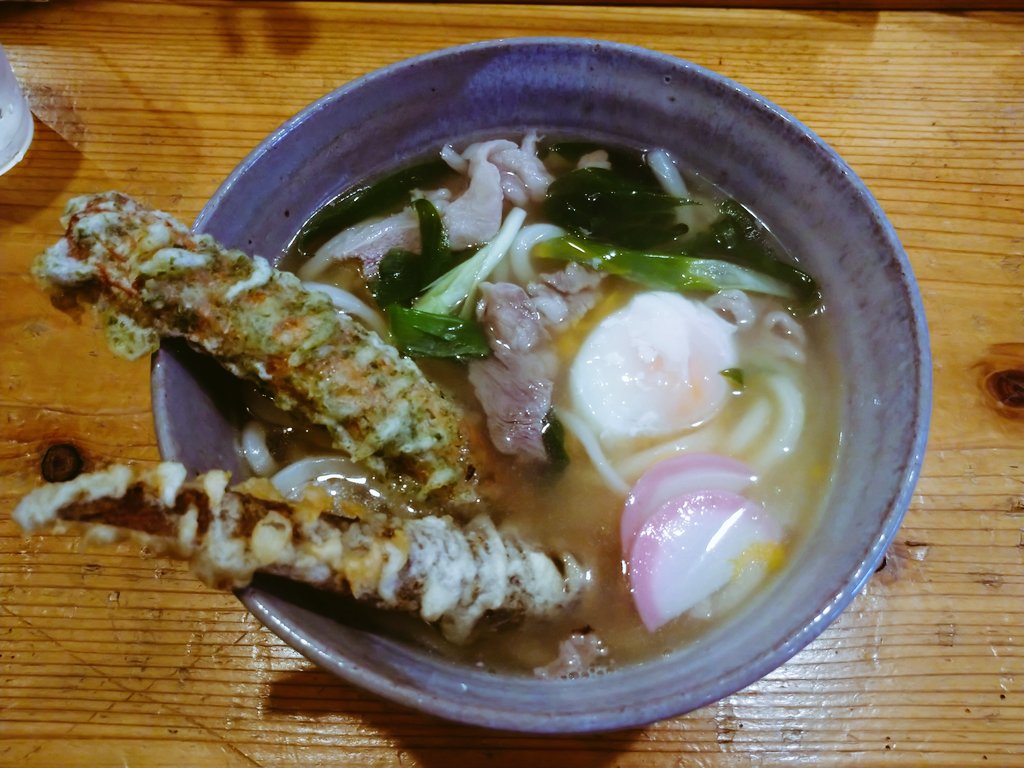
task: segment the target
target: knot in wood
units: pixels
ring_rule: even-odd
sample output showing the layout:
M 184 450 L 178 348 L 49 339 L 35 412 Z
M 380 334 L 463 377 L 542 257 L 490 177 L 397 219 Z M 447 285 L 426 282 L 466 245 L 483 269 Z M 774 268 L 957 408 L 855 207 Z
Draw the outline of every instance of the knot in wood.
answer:
M 73 479 L 81 473 L 84 464 L 81 454 L 75 446 L 69 443 L 61 443 L 50 446 L 45 453 L 41 462 L 41 475 L 48 482 L 65 482 Z
M 989 374 L 985 380 L 985 386 L 990 395 L 996 399 L 1002 406 L 1010 408 L 1024 408 L 1024 369 L 1004 369 Z

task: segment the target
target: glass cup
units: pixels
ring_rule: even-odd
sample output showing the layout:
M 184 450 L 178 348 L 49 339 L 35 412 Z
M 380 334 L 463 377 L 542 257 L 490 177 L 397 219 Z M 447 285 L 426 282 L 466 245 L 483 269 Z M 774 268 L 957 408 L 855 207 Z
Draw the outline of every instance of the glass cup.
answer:
M 5 173 L 22 159 L 31 142 L 33 134 L 33 118 L 27 101 L 20 87 L 2 46 L 0 46 L 0 175 Z

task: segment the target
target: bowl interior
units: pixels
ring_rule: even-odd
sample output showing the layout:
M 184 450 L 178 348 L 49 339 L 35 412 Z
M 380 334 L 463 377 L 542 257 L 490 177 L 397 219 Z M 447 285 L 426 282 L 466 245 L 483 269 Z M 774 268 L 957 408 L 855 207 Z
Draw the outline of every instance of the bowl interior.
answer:
M 577 732 L 633 726 L 687 711 L 742 688 L 781 664 L 821 631 L 852 598 L 875 569 L 908 504 L 924 449 L 930 400 L 929 357 L 922 307 L 908 262 L 890 225 L 867 190 L 839 157 L 793 117 L 739 85 L 695 65 L 638 48 L 587 40 L 528 39 L 468 45 L 399 63 L 346 86 L 310 106 L 267 139 L 231 174 L 194 224 L 230 246 L 274 258 L 282 253 L 303 221 L 325 202 L 354 182 L 394 168 L 453 139 L 521 132 L 525 127 L 644 147 L 661 146 L 752 208 L 786 247 L 820 282 L 832 320 L 833 344 L 846 376 L 841 448 L 824 523 L 816 528 L 788 572 L 733 621 L 665 657 L 584 680 L 542 681 L 474 670 L 323 615 L 271 586 L 252 586 L 241 593 L 242 600 L 268 627 L 317 663 L 383 696 L 448 718 L 498 728 L 542 732 Z M 231 379 L 182 348 L 165 347 L 155 360 L 152 385 L 162 455 L 200 471 L 217 466 L 239 471 Z

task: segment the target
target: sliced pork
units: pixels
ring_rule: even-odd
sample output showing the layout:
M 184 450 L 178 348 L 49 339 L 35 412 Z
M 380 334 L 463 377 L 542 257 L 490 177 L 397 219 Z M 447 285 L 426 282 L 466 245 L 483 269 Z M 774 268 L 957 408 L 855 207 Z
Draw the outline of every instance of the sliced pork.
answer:
M 540 462 L 549 460 L 542 435 L 552 402 L 557 361 L 551 342 L 550 330 L 575 322 L 593 306 L 597 298 L 596 287 L 603 277 L 573 262 L 561 271 L 544 275 L 526 289 L 511 283 L 482 284 L 477 316 L 484 326 L 493 355 L 470 364 L 469 379 L 486 415 L 489 434 L 494 445 L 502 453 Z
M 537 134 L 531 132 L 524 137 L 521 147 L 510 140 L 494 140 L 471 145 L 462 153 L 463 157 L 471 163 L 483 160 L 495 166 L 500 173 L 501 185 L 505 199 L 516 206 L 523 207 L 532 202 L 540 202 L 544 197 L 553 178 L 537 155 Z
M 455 251 L 487 242 L 495 236 L 501 224 L 504 202 L 500 174 L 498 168 L 483 158 L 469 159 L 467 169 L 469 184 L 465 192 L 453 200 L 441 214 L 447 231 L 450 244 Z
M 311 279 L 317 276 L 330 262 L 356 258 L 361 262 L 364 275 L 368 278 L 374 277 L 378 272 L 380 261 L 389 250 L 397 248 L 418 252 L 421 246 L 418 219 L 413 208 L 409 207 L 388 217 L 367 220 L 344 230 L 332 238 L 319 249 L 316 256 L 299 271 L 300 277 Z
M 543 441 L 544 420 L 550 409 L 557 362 L 540 314 L 525 291 L 519 286 L 509 283 L 483 283 L 477 314 L 486 331 L 493 354 L 488 358 L 472 362 L 469 367 L 469 379 L 486 415 L 489 434 L 494 445 L 500 452 L 543 462 L 547 457 Z
M 575 323 L 595 305 L 599 297 L 597 289 L 605 275 L 587 268 L 572 261 L 564 269 L 557 272 L 542 274 L 537 282 L 531 283 L 526 290 L 545 324 L 549 328 L 559 325 Z
M 473 143 L 459 154 L 450 145 L 442 148 L 441 157 L 452 169 L 466 177 L 466 188 L 453 199 L 447 188 L 419 193 L 434 204 L 442 218 L 452 249 L 459 250 L 484 244 L 495 237 L 501 225 L 506 201 L 517 208 L 541 201 L 553 179 L 537 155 L 537 134 L 531 133 L 525 136 L 521 145 L 505 139 Z M 377 275 L 381 259 L 389 250 L 397 248 L 418 252 L 421 246 L 417 215 L 410 206 L 388 217 L 367 220 L 344 230 L 319 248 L 315 256 L 298 271 L 302 279 L 315 279 L 334 261 L 358 259 L 365 277 L 371 278 Z

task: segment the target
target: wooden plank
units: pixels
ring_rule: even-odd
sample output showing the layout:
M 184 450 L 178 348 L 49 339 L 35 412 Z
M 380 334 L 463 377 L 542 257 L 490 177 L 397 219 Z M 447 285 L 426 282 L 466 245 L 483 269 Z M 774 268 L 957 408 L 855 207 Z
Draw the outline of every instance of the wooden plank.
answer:
M 673 7 L 766 9 L 770 10 L 801 9 L 816 11 L 830 10 L 851 11 L 911 11 L 915 10 L 954 11 L 1021 10 L 1024 6 L 1021 0 L 979 0 L 973 3 L 962 0 L 721 0 L 717 3 L 705 0 L 598 0 L 539 0 L 536 5 L 597 5 L 620 6 L 669 6 Z M 488 2 L 513 4 L 517 0 L 487 0 Z M 473 0 L 455 0 L 455 2 L 470 2 Z
M 805 764 L 812 765 L 1024 765 L 1024 423 L 997 406 L 984 381 L 995 371 L 1021 366 L 1024 192 L 1024 14 L 826 12 L 657 7 L 198 2 L 184 4 L 66 3 L 0 6 L 4 44 L 33 101 L 38 132 L 27 159 L 0 182 L 0 765 L 359 765 L 632 766 Z M 56 312 L 25 277 L 32 256 L 57 235 L 59 210 L 70 195 L 118 187 L 191 220 L 236 162 L 285 118 L 329 90 L 380 65 L 453 43 L 554 32 L 643 44 L 709 66 L 761 92 L 798 116 L 842 153 L 887 209 L 918 273 L 931 328 L 935 365 L 934 429 L 921 483 L 885 568 L 830 629 L 783 668 L 734 696 L 697 712 L 637 730 L 585 738 L 538 738 L 456 727 L 381 701 L 315 669 L 255 622 L 232 597 L 203 589 L 178 564 L 139 556 L 131 545 L 83 552 L 65 536 L 24 541 L 7 516 L 19 496 L 37 482 L 40 454 L 54 441 L 74 442 L 92 462 L 157 459 L 148 395 L 148 362 L 121 362 L 108 353 L 92 320 Z

